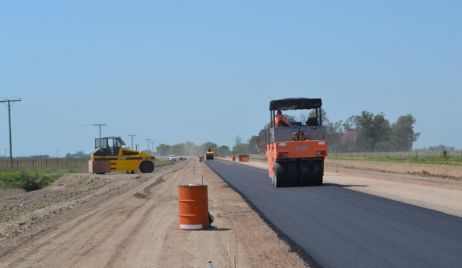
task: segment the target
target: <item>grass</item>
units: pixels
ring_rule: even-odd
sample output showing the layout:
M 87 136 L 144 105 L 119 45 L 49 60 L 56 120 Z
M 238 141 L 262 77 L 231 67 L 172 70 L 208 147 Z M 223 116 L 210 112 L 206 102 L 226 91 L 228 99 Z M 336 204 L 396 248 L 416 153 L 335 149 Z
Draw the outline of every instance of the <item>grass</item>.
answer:
M 156 169 L 158 167 L 160 167 L 165 166 L 171 164 L 171 163 L 168 158 L 158 157 L 156 157 L 155 162 Z
M 0 188 L 22 188 L 27 191 L 36 190 L 47 186 L 57 179 L 61 177 L 66 174 L 71 173 L 82 170 L 83 167 L 79 166 L 70 166 L 68 167 L 47 167 L 30 169 L 12 170 L 0 170 Z
M 383 153 L 383 154 L 378 153 L 372 154 L 368 153 L 362 154 L 356 153 L 355 155 L 351 155 L 338 153 L 329 153 L 327 159 L 331 159 L 362 161 L 372 161 L 381 162 L 412 163 L 433 164 L 438 165 L 442 164 L 447 165 L 462 165 L 462 157 L 458 156 L 448 156 L 433 154 L 435 155 L 421 155 L 409 154 L 397 155 Z M 266 161 L 266 157 L 262 155 L 249 155 L 252 160 Z
M 442 164 L 449 165 L 462 165 L 462 157 L 442 156 L 410 156 L 376 155 L 372 156 L 368 155 L 364 156 L 337 156 L 333 153 L 328 156 L 328 159 L 351 160 L 362 161 L 391 162 L 402 163 L 404 162 L 407 163 L 412 163 L 433 164 L 438 165 Z
M 71 173 L 80 172 L 86 169 L 86 164 L 85 166 L 79 165 L 74 165 L 66 167 L 46 167 L 34 168 L 15 170 L 0 170 L 0 188 L 21 188 L 27 191 L 36 190 L 47 186 L 59 178 L 67 174 Z M 155 163 L 156 167 L 160 167 L 165 166 L 171 164 L 168 158 L 156 158 Z

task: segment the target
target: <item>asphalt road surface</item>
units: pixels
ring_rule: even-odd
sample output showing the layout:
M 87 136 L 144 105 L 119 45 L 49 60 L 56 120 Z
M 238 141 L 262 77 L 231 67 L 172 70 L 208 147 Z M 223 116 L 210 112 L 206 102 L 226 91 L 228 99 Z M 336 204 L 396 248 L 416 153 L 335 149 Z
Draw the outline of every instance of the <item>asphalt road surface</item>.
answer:
M 325 267 L 462 267 L 462 218 L 407 204 L 350 190 L 345 186 L 329 184 L 317 187 L 274 188 L 265 170 L 220 160 L 206 162 L 212 169 L 256 207 L 268 220 L 321 265 Z

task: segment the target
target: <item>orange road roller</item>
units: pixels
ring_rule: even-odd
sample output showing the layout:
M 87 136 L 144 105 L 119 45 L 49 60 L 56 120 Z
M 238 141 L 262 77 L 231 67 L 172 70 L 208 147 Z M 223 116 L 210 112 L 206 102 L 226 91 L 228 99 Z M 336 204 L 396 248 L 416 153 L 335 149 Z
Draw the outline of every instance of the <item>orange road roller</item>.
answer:
M 272 180 L 272 184 L 276 187 L 311 186 L 322 185 L 324 173 L 324 160 L 327 155 L 327 144 L 322 123 L 322 100 L 318 98 L 314 99 L 306 98 L 286 98 L 288 99 L 272 100 L 269 105 L 270 115 L 270 122 L 267 129 L 266 156 L 267 155 L 269 176 Z M 298 118 L 293 114 L 299 114 Z

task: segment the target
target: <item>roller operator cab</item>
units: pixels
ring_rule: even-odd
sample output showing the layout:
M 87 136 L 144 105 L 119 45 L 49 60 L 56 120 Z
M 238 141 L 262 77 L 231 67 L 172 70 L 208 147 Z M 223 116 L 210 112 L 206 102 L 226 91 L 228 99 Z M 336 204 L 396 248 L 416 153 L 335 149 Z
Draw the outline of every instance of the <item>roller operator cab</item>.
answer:
M 95 139 L 95 152 L 91 154 L 91 160 L 96 161 L 109 161 L 111 171 L 124 171 L 128 173 L 133 173 L 138 170 L 144 173 L 149 173 L 153 172 L 155 167 L 154 164 L 155 157 L 148 153 L 131 149 L 125 147 L 125 142 L 119 137 L 104 137 Z
M 327 155 L 327 143 L 325 139 L 324 130 L 322 123 L 322 99 L 295 98 L 272 100 L 269 107 L 270 113 L 270 123 L 267 129 L 267 137 L 266 154 L 268 161 L 268 167 L 269 175 L 275 187 L 305 186 L 322 185 L 324 172 L 324 160 Z M 281 121 L 281 116 L 287 119 L 289 125 L 282 124 L 276 125 L 276 121 Z M 293 116 L 288 116 L 291 112 L 300 113 L 299 119 Z M 282 116 L 277 114 L 282 112 Z

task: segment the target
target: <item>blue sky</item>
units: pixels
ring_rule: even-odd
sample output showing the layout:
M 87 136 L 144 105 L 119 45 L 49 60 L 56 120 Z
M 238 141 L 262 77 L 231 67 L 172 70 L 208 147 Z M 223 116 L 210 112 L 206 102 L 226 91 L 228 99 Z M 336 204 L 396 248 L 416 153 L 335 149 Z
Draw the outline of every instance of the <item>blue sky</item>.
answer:
M 462 147 L 462 127 L 459 123 L 461 118 L 462 82 L 462 3 L 457 1 L 110 1 L 9 1 L 0 5 L 0 99 L 21 97 L 24 101 L 13 105 L 14 152 L 18 155 L 49 154 L 72 152 L 79 150 L 90 151 L 98 131 L 91 124 L 101 122 L 109 124 L 103 130 L 103 135 L 118 135 L 137 134 L 135 142 L 146 148 L 145 138 L 151 138 L 158 143 L 176 143 L 188 140 L 199 143 L 210 140 L 222 144 L 233 145 L 236 135 L 246 139 L 257 132 L 268 121 L 268 102 L 272 99 L 288 97 L 321 97 L 330 119 L 334 121 L 345 119 L 364 110 L 376 113 L 382 112 L 393 122 L 400 115 L 411 113 L 417 118 L 416 130 L 422 134 L 415 147 L 423 147 L 440 144 Z M 8 146 L 7 109 L 0 105 L 0 156 Z

